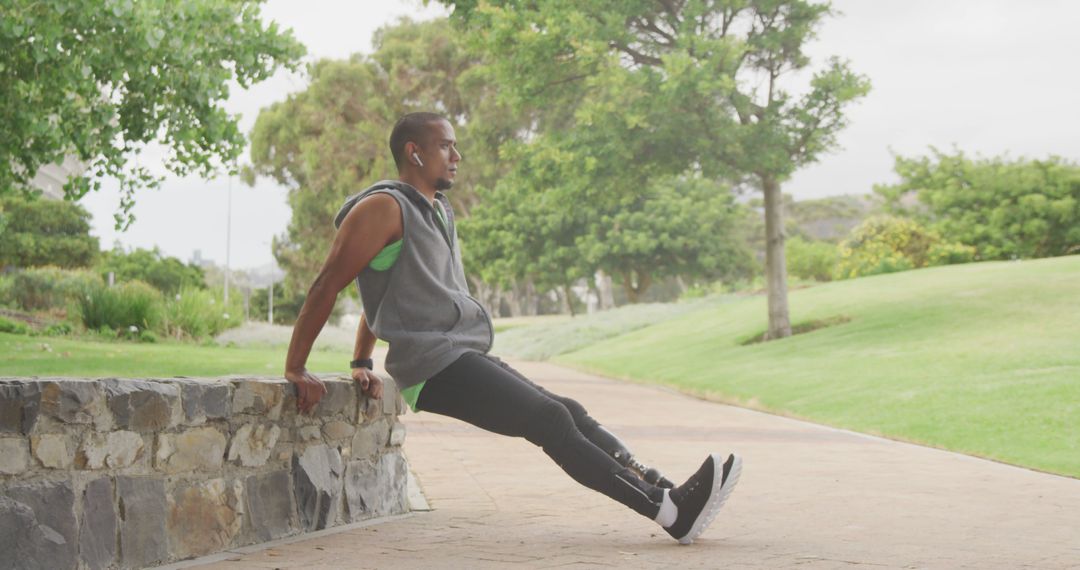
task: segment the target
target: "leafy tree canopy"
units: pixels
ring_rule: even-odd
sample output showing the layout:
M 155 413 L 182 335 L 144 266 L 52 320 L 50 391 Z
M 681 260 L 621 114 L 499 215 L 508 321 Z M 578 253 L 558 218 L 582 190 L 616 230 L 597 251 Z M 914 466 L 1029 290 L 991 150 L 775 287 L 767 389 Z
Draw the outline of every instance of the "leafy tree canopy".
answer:
M 779 182 L 835 145 L 837 132 L 846 124 L 845 109 L 869 91 L 869 82 L 835 57 L 811 75 L 807 89 L 795 90 L 784 80 L 810 66 L 804 47 L 830 9 L 827 4 L 798 0 L 679 0 L 603 0 L 597 1 L 443 0 L 469 33 L 477 49 L 490 56 L 490 73 L 506 89 L 503 97 L 517 105 L 562 110 L 561 114 L 541 123 L 534 144 L 548 144 L 577 158 L 576 168 L 588 178 L 589 198 L 613 196 L 615 189 L 652 184 L 651 180 L 693 171 L 710 178 L 746 179 L 765 192 L 770 322 L 770 337 L 789 336 Z
M 1044 160 L 1010 159 L 1001 157 L 972 159 L 960 151 L 948 154 L 932 148 L 929 157 L 895 157 L 895 170 L 902 180 L 899 184 L 875 186 L 875 191 L 884 197 L 893 211 L 913 216 L 940 232 L 945 238 L 975 247 L 980 259 L 1036 258 L 1080 253 L 1080 166 L 1055 157 Z M 916 203 L 904 199 L 914 195 Z
M 90 235 L 90 213 L 80 205 L 68 202 L 29 198 L 13 195 L 0 198 L 0 268 L 7 266 L 22 267 L 55 266 L 63 268 L 87 267 L 93 263 L 99 248 L 98 239 Z
M 575 192 L 574 186 L 556 186 L 541 192 L 511 176 L 493 191 L 484 192 L 480 203 L 460 226 L 467 268 L 478 271 L 485 282 L 506 286 L 518 280 L 530 280 L 541 290 L 566 287 L 578 279 L 590 277 L 601 269 L 621 282 L 629 300 L 635 303 L 656 280 L 677 276 L 692 280 L 743 276 L 752 271 L 753 260 L 739 233 L 746 213 L 736 206 L 729 189 L 694 174 L 655 180 L 647 186 L 625 190 L 611 199 L 590 199 L 587 192 Z
M 193 171 L 209 177 L 218 162 L 232 163 L 245 145 L 236 120 L 221 107 L 234 80 L 242 88 L 269 77 L 279 66 L 294 67 L 305 49 L 288 32 L 261 21 L 259 1 L 204 0 L 175 2 L 171 0 L 6 0 L 0 16 L 0 122 L 5 136 L 0 141 L 0 192 L 24 188 L 41 167 L 73 155 L 90 167 L 86 175 L 67 182 L 65 195 L 72 200 L 100 187 L 102 177 L 113 177 L 120 181 L 122 198 L 116 226 L 125 227 L 133 221 L 134 192 L 139 188 L 159 186 L 161 179 L 134 158 L 148 143 L 159 142 L 170 149 L 163 166 L 181 177 Z
M 514 136 L 522 122 L 491 96 L 495 86 L 474 76 L 475 58 L 466 51 L 445 20 L 414 22 L 405 19 L 376 33 L 374 53 L 370 56 L 357 55 L 347 60 L 322 60 L 311 66 L 309 88 L 261 111 L 252 134 L 251 157 L 255 174 L 269 176 L 290 188 L 288 200 L 293 212 L 286 234 L 275 240 L 275 256 L 287 273 L 286 290 L 290 295 L 304 291 L 317 273 L 335 233 L 331 220 L 345 198 L 380 180 L 398 176 L 387 143 L 394 122 L 405 113 L 423 110 L 442 112 L 454 123 L 465 163 L 449 196 L 464 217 L 476 201 L 471 188 L 491 185 L 507 168 L 498 158 L 502 142 Z
M 101 257 L 95 268 L 105 279 L 110 272 L 114 273 L 117 282 L 142 281 L 167 294 L 174 294 L 186 287 L 205 289 L 203 269 L 193 264 L 186 264 L 174 257 L 164 256 L 157 247 L 151 250 L 139 248 L 129 252 L 117 248 L 111 251 L 102 252 Z

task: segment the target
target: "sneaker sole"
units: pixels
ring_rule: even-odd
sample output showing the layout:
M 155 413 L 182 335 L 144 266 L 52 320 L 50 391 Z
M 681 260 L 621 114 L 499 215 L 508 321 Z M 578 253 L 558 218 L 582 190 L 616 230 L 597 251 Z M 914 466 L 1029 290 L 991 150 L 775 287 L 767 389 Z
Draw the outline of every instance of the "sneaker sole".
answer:
M 723 479 L 723 462 L 718 454 L 711 454 L 715 465 L 713 480 L 713 488 L 706 506 L 695 520 L 689 532 L 677 541 L 682 545 L 691 544 L 712 522 L 738 482 L 741 474 L 742 464 L 741 456 L 732 454 L 733 461 L 727 479 Z

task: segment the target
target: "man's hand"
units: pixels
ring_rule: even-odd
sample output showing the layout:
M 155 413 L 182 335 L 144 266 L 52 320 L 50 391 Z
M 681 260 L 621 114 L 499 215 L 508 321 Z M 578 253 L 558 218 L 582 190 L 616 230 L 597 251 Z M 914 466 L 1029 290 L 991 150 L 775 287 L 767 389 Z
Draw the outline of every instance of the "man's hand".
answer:
M 310 373 L 305 368 L 298 371 L 291 371 L 287 370 L 284 375 L 287 380 L 296 386 L 298 410 L 302 413 L 309 413 L 319 402 L 327 390 L 323 382 L 317 377 Z
M 372 371 L 366 368 L 354 368 L 351 372 L 351 377 L 360 385 L 362 392 L 371 398 L 376 399 L 381 399 L 383 388 L 383 383 L 381 378 Z

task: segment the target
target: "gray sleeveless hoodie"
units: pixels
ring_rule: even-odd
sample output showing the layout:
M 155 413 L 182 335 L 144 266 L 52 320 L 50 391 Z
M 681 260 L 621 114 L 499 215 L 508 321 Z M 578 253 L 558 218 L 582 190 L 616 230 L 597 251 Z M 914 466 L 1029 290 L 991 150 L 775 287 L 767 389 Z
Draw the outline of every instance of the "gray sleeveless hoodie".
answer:
M 436 200 L 442 207 L 446 217 L 445 227 L 438 218 L 434 206 L 415 188 L 403 181 L 380 181 L 359 194 L 349 197 L 335 218 L 335 227 L 339 227 L 348 212 L 363 198 L 378 193 L 387 194 L 397 201 L 402 212 L 403 242 L 398 258 L 388 271 L 377 271 L 367 266 L 356 279 L 368 325 L 377 337 L 390 343 L 385 368 L 401 389 L 424 382 L 469 351 L 488 352 L 493 340 L 493 328 L 489 315 L 479 302 L 470 296 L 462 264 L 450 202 L 441 192 L 436 192 Z

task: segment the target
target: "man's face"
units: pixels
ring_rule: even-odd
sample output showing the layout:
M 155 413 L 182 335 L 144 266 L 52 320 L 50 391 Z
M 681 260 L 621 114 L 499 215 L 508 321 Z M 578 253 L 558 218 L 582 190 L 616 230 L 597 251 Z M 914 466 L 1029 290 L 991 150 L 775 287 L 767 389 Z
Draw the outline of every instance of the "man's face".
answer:
M 436 190 L 444 191 L 451 188 L 457 171 L 457 167 L 462 157 L 456 147 L 456 138 L 452 126 L 446 121 L 439 121 L 431 124 L 428 140 L 422 149 L 421 157 L 424 165 L 423 170 L 426 176 L 432 178 Z

